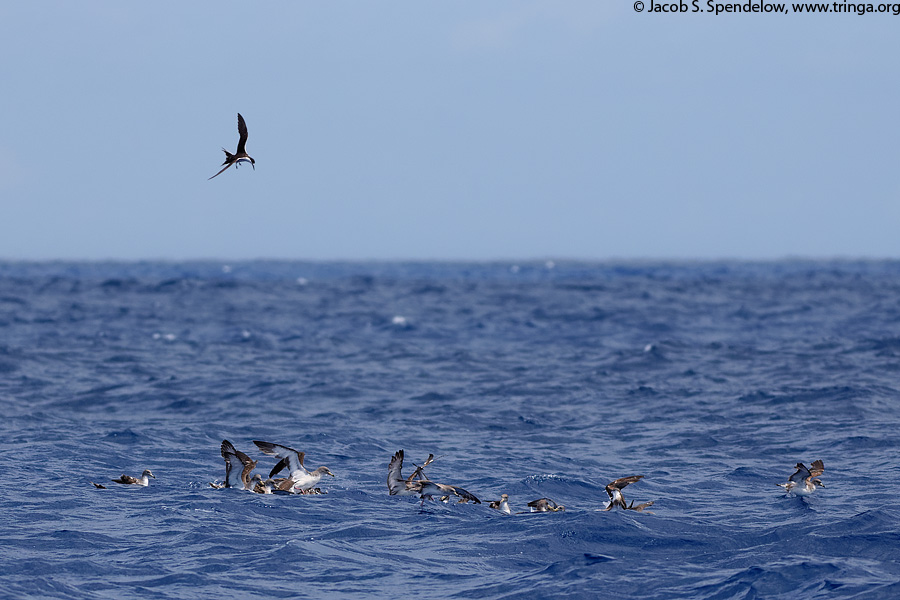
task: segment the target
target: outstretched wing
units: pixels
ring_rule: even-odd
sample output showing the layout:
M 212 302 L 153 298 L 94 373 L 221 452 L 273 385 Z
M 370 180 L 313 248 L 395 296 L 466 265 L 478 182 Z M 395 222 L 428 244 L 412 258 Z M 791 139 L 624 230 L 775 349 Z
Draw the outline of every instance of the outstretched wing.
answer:
M 542 509 L 546 510 L 548 499 L 544 498 L 539 499 L 531 501 L 526 504 L 533 509 L 537 509 L 538 510 Z
M 226 475 L 224 487 L 243 487 L 244 483 L 242 480 L 242 472 L 246 469 L 248 462 L 255 466 L 255 462 L 253 461 L 245 454 L 236 450 L 232 443 L 226 439 L 221 443 L 221 452 L 226 464 Z M 239 461 L 243 466 L 242 470 L 234 469 L 235 464 L 231 461 Z
M 460 497 L 466 500 L 474 502 L 476 504 L 481 504 L 481 501 L 475 496 L 466 490 L 462 488 L 455 486 L 445 486 L 452 490 L 455 495 Z
M 238 113 L 238 124 L 239 140 L 236 153 L 237 154 L 245 153 L 245 146 L 248 136 L 248 131 L 244 120 L 240 113 Z
M 793 482 L 798 484 L 806 480 L 810 476 L 810 472 L 803 463 L 796 463 L 796 471 L 789 477 L 789 482 Z
M 810 477 L 815 478 L 823 474 L 824 470 L 824 465 L 822 460 L 818 459 L 811 464 L 811 468 L 809 470 Z
M 254 444 L 265 454 L 278 457 L 280 460 L 269 476 L 271 478 L 286 466 L 287 466 L 292 474 L 297 471 L 301 471 L 308 474 L 303 464 L 305 454 L 288 447 L 263 441 L 258 441 L 254 440 Z
M 616 489 L 620 490 L 628 485 L 638 481 L 645 476 L 641 475 L 639 476 L 633 476 L 623 477 L 608 483 L 606 487 L 608 494 L 611 489 Z
M 394 454 L 389 464 L 388 470 L 387 485 L 390 495 L 395 495 L 406 489 L 401 473 L 404 455 L 404 451 L 401 449 Z

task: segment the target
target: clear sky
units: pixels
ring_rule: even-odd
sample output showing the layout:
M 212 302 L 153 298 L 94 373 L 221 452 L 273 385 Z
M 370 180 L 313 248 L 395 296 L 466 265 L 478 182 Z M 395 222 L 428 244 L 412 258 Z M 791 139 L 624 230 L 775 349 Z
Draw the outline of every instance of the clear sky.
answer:
M 84 2 L 41 0 L 0 4 L 0 106 L 5 116 L 0 141 L 0 259 L 526 259 L 900 257 L 900 17 L 892 14 L 654 14 L 635 11 L 632 0 L 444 0 Z M 240 111 L 249 125 L 248 151 L 257 161 L 208 181 L 237 142 L 236 115 Z

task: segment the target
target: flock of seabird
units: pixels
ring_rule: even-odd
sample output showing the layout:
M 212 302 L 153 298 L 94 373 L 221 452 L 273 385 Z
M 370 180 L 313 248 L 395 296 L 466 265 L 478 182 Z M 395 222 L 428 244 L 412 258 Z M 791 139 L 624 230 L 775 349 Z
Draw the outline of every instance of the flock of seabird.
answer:
M 305 453 L 277 444 L 261 441 L 253 442 L 263 454 L 280 458 L 266 480 L 259 474 L 251 475 L 258 462 L 238 450 L 227 440 L 222 441 L 221 452 L 226 464 L 225 482 L 209 484 L 215 488 L 236 488 L 266 494 L 278 493 L 311 494 L 323 493 L 317 486 L 323 475 L 335 476 L 327 467 L 321 466 L 311 472 L 304 467 Z M 475 495 L 458 486 L 437 483 L 428 479 L 423 469 L 434 461 L 433 453 L 407 479 L 401 476 L 404 452 L 400 450 L 393 455 L 388 467 L 387 487 L 390 495 L 404 496 L 411 495 L 420 497 L 422 501 L 437 498 L 445 502 L 457 497 L 459 503 L 482 503 Z M 795 465 L 796 470 L 785 483 L 777 484 L 788 494 L 807 496 L 813 493 L 817 487 L 825 487 L 819 478 L 824 472 L 823 460 L 815 460 L 808 470 L 802 462 Z M 606 485 L 605 489 L 610 499 L 605 510 L 616 508 L 641 512 L 652 506 L 653 501 L 636 504 L 626 502 L 621 489 L 642 479 L 643 474 L 619 478 Z M 231 153 L 223 148 L 226 157 L 221 170 L 208 179 L 214 178 L 232 166 L 248 161 L 255 170 L 255 161 L 246 151 L 248 131 L 244 118 L 239 112 L 237 116 L 239 139 L 235 153 Z M 531 512 L 561 512 L 566 508 L 547 498 L 542 498 L 527 503 Z M 149 478 L 156 478 L 150 470 L 145 470 L 140 478 L 124 475 L 111 481 L 124 485 L 149 486 Z M 490 507 L 506 514 L 512 514 L 508 494 L 502 494 L 500 499 L 489 503 Z M 277 474 L 286 469 L 290 472 L 288 477 L 274 478 Z M 96 488 L 105 489 L 104 485 L 91 482 Z
M 262 494 L 323 494 L 322 490 L 316 486 L 324 475 L 336 476 L 324 465 L 310 472 L 304 465 L 305 453 L 283 445 L 257 440 L 253 442 L 262 453 L 279 459 L 265 480 L 259 473 L 250 475 L 259 463 L 238 449 L 227 439 L 221 442 L 221 454 L 225 462 L 225 481 L 209 483 L 212 488 L 236 488 Z M 387 486 L 390 496 L 418 496 L 423 506 L 426 499 L 449 502 L 452 497 L 460 503 L 482 504 L 478 497 L 459 486 L 438 483 L 429 479 L 423 470 L 435 460 L 433 453 L 405 479 L 402 474 L 404 450 L 400 449 L 393 455 L 388 465 Z M 776 484 L 788 494 L 807 496 L 813 493 L 817 487 L 826 487 L 819 478 L 824 472 L 823 460 L 814 460 L 809 469 L 802 463 L 796 463 L 796 470 L 785 483 Z M 642 479 L 642 474 L 615 479 L 604 487 L 609 497 L 605 510 L 620 509 L 642 512 L 654 504 L 653 500 L 635 505 L 634 500 L 627 503 L 622 492 L 625 487 Z M 548 498 L 541 498 L 527 503 L 530 512 L 551 512 L 564 511 L 565 507 Z M 124 485 L 149 486 L 149 478 L 156 478 L 148 468 L 139 479 L 125 474 L 111 481 Z M 498 500 L 488 502 L 489 507 L 508 515 L 512 514 L 508 494 L 503 493 Z M 274 477 L 286 469 L 290 474 L 286 477 Z M 104 485 L 91 482 L 96 488 L 107 489 Z
M 225 481 L 221 483 L 209 483 L 213 488 L 237 488 L 263 494 L 281 493 L 308 494 L 322 493 L 317 486 L 323 475 L 335 476 L 327 467 L 321 466 L 310 472 L 304 465 L 305 453 L 282 445 L 261 441 L 253 441 L 261 452 L 279 459 L 265 480 L 260 474 L 250 475 L 258 463 L 224 439 L 220 449 L 226 465 Z M 407 479 L 401 476 L 404 454 L 402 449 L 393 455 L 388 466 L 387 486 L 390 495 L 404 496 L 408 495 L 419 496 L 421 500 L 438 498 L 446 503 L 451 497 L 458 498 L 458 503 L 482 503 L 475 495 L 458 486 L 437 483 L 428 479 L 423 469 L 434 461 L 433 453 Z M 825 487 L 819 478 L 824 472 L 823 460 L 815 460 L 808 470 L 801 462 L 795 465 L 796 470 L 786 483 L 777 484 L 789 494 L 808 496 L 819 487 Z M 621 489 L 642 479 L 643 474 L 619 478 L 606 485 L 605 489 L 610 499 L 605 510 L 616 508 L 641 512 L 652 506 L 653 501 L 636 504 L 626 502 Z M 233 165 L 237 168 L 240 163 L 250 163 L 255 171 L 255 161 L 246 151 L 248 131 L 244 118 L 238 112 L 237 119 L 239 138 L 235 153 L 222 149 L 226 156 L 222 169 L 208 179 L 216 177 Z M 561 512 L 566 508 L 547 498 L 542 498 L 527 503 L 531 512 Z M 149 478 L 156 478 L 150 470 L 145 470 L 139 478 L 123 474 L 112 481 L 119 484 L 145 487 L 149 485 Z M 500 499 L 489 503 L 490 507 L 506 514 L 512 514 L 508 494 L 502 494 Z M 287 477 L 275 478 L 277 474 L 286 469 L 290 472 Z M 96 488 L 107 489 L 104 485 L 91 482 Z

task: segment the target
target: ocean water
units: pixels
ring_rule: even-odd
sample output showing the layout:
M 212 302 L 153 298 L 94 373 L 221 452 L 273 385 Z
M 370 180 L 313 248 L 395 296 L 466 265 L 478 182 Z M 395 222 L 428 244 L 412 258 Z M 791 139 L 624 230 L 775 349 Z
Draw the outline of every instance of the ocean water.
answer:
M 0 540 L 0 598 L 598 598 L 900 598 L 900 392 L 900 262 L 794 262 L 761 263 L 408 263 L 0 263 Z M 276 461 L 257 452 L 251 440 L 262 439 L 306 451 L 307 466 L 327 465 L 337 477 L 321 481 L 322 496 L 262 495 L 207 485 L 225 476 L 218 445 L 226 438 L 257 460 L 264 475 Z M 483 505 L 431 502 L 387 495 L 387 464 L 395 451 L 405 449 L 407 474 L 431 452 L 438 457 L 426 472 L 435 481 L 461 486 L 484 500 Z M 775 484 L 787 480 L 796 462 L 825 461 L 824 487 L 808 498 L 787 497 Z M 654 502 L 650 513 L 605 510 L 607 482 L 626 475 L 646 476 L 623 491 L 629 500 Z M 565 512 L 503 515 L 486 504 L 507 492 L 513 511 L 527 511 L 527 502 L 546 496 L 567 507 Z M 90 485 L 147 468 L 158 476 L 147 488 Z

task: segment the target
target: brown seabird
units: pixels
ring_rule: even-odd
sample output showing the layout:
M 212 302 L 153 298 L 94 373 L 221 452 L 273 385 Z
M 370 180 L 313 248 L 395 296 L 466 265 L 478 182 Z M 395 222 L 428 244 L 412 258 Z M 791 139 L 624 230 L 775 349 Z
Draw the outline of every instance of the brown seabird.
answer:
M 230 441 L 226 439 L 221 442 L 221 454 L 225 461 L 226 465 L 226 476 L 225 481 L 222 487 L 237 487 L 244 490 L 251 490 L 255 487 L 251 481 L 251 473 L 256 466 L 258 461 L 254 461 L 246 454 L 237 450 Z M 240 462 L 242 467 L 239 474 L 235 468 L 235 462 Z
M 796 471 L 790 477 L 787 483 L 775 484 L 785 489 L 787 493 L 793 493 L 799 496 L 806 496 L 811 494 L 815 491 L 817 486 L 825 488 L 825 485 L 817 478 L 824 473 L 824 466 L 823 461 L 819 459 L 813 462 L 808 470 L 802 462 L 795 465 Z
M 565 506 L 559 505 L 549 498 L 540 498 L 540 499 L 532 501 L 527 504 L 530 508 L 532 512 L 550 512 L 565 511 Z
M 113 479 L 110 481 L 125 485 L 136 485 L 145 487 L 149 485 L 149 477 L 156 478 L 149 469 L 145 469 L 140 478 L 135 478 L 135 477 L 123 474 L 118 479 Z
M 431 499 L 435 496 L 441 497 L 453 495 L 460 498 L 459 504 L 471 501 L 476 504 L 481 504 L 481 501 L 475 496 L 463 488 L 456 486 L 437 483 L 429 480 L 421 480 L 414 483 L 418 484 L 418 492 L 423 502 L 426 498 Z
M 404 458 L 404 450 L 401 449 L 394 454 L 389 464 L 387 483 L 388 490 L 390 495 L 419 495 L 420 481 L 427 480 L 423 470 L 424 466 L 428 466 L 434 459 L 434 455 L 430 454 L 426 460 L 422 467 L 418 467 L 408 478 L 404 479 L 401 472 Z
M 259 473 L 253 475 L 251 482 L 253 485 L 252 491 L 261 494 L 272 494 L 273 492 L 272 486 L 274 482 L 271 479 L 263 480 Z
M 229 152 L 223 148 L 226 158 L 223 163 L 224 167 L 217 173 L 208 179 L 214 178 L 223 172 L 228 168 L 234 164 L 237 169 L 237 164 L 241 162 L 249 162 L 255 171 L 255 160 L 245 151 L 245 146 L 248 136 L 248 131 L 244 120 L 240 113 L 238 113 L 238 124 L 239 140 L 235 154 Z
M 500 511 L 507 515 L 511 515 L 511 510 L 508 503 L 508 494 L 502 494 L 500 500 L 490 502 L 489 507 Z
M 435 455 L 431 454 L 422 466 L 417 468 L 415 472 L 404 480 L 401 473 L 404 454 L 402 449 L 395 453 L 389 464 L 387 484 L 390 495 L 419 495 L 424 504 L 425 497 L 431 499 L 436 495 L 440 498 L 454 496 L 459 497 L 461 503 L 471 501 L 477 504 L 482 503 L 477 497 L 464 489 L 456 486 L 441 484 L 429 480 L 422 469 L 433 461 Z
M 282 445 L 255 440 L 254 444 L 264 453 L 271 456 L 275 456 L 281 459 L 275 466 L 269 474 L 270 479 L 282 470 L 287 467 L 290 473 L 288 478 L 281 480 L 276 480 L 278 490 L 301 494 L 309 492 L 320 480 L 323 475 L 335 476 L 327 467 L 321 466 L 311 472 L 304 467 L 304 453 Z
M 632 510 L 640 512 L 652 505 L 653 501 L 642 503 L 636 506 L 633 500 L 629 506 L 625 501 L 621 490 L 628 485 L 638 481 L 645 476 L 642 475 L 638 476 L 633 476 L 623 477 L 613 481 L 606 485 L 605 489 L 610 499 L 610 501 L 605 510 L 609 511 L 616 506 L 626 510 Z

